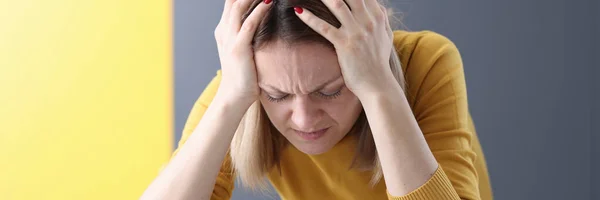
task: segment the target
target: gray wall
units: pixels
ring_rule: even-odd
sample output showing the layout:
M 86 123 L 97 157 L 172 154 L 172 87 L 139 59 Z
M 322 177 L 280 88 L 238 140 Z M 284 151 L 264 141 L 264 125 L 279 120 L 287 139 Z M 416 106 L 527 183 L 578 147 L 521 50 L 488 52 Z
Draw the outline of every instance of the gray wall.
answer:
M 600 39 L 597 37 L 600 36 L 600 1 L 595 0 L 592 6 L 593 10 L 595 8 L 594 14 L 595 24 L 595 52 L 593 56 L 595 59 L 595 63 L 592 67 L 592 72 L 590 76 L 594 83 L 591 90 L 593 95 L 592 102 L 593 106 L 592 111 L 592 128 L 590 144 L 592 147 L 591 163 L 592 161 L 591 170 L 592 175 L 591 177 L 592 199 L 600 200 L 600 171 L 597 169 L 600 169 L 600 147 L 597 145 L 600 145 L 600 119 L 599 115 L 600 111 L 600 79 L 599 81 L 600 73 Z M 590 43 L 594 44 L 593 42 Z
M 600 5 L 597 0 L 510 0 L 489 2 L 475 1 L 440 1 L 392 0 L 392 5 L 404 14 L 404 23 L 411 30 L 429 29 L 441 33 L 455 42 L 462 53 L 468 88 L 470 106 L 487 159 L 494 192 L 496 199 L 593 199 L 600 199 L 600 174 L 592 169 L 600 169 L 599 131 L 598 106 L 600 84 L 598 80 L 600 61 L 593 56 L 600 56 L 598 37 L 600 33 Z M 184 123 L 194 102 L 219 67 L 218 55 L 212 32 L 219 19 L 223 1 L 175 0 L 175 110 L 176 140 L 179 140 Z M 253 195 L 239 188 L 234 193 L 234 199 L 266 199 L 258 195 Z

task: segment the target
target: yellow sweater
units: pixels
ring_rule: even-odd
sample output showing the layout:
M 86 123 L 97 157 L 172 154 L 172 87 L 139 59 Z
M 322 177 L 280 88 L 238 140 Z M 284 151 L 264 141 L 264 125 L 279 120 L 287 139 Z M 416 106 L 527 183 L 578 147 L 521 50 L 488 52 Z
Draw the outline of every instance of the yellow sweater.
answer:
M 407 96 L 414 114 L 425 137 L 440 167 L 429 181 L 416 190 L 405 196 L 393 197 L 388 195 L 384 180 L 380 181 L 375 187 L 371 188 L 369 183 L 372 173 L 348 170 L 356 143 L 356 138 L 347 136 L 329 151 L 320 155 L 306 155 L 290 145 L 283 150 L 280 163 L 281 176 L 278 169 L 273 171 L 267 176 L 283 200 L 292 200 L 341 199 L 348 200 L 397 199 L 405 200 L 422 199 L 478 199 L 491 200 L 492 196 L 485 160 L 468 110 L 466 88 L 461 57 L 455 45 L 446 37 L 430 31 L 414 32 L 394 31 L 394 45 L 399 54 L 407 84 Z M 182 146 L 198 123 L 214 96 L 221 80 L 220 70 L 196 102 L 187 120 L 179 146 Z M 212 200 L 230 199 L 234 186 L 234 175 L 229 172 L 230 159 L 226 158 L 213 190 Z

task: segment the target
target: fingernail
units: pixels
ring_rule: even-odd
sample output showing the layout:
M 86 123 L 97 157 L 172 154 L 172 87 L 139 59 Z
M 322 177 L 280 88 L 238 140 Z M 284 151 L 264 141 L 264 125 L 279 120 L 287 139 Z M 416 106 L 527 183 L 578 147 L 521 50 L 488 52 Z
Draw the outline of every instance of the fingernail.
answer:
M 303 8 L 299 7 L 294 7 L 295 12 L 299 14 L 302 14 L 303 12 Z
M 267 4 L 271 3 L 273 1 L 271 0 L 264 0 L 264 3 Z

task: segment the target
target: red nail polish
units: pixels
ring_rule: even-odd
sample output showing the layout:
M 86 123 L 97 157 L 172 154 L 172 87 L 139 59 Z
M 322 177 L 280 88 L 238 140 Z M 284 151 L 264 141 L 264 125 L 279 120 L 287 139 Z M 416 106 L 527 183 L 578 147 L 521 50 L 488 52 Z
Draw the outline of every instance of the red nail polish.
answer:
M 271 0 L 264 0 L 264 3 L 267 4 L 271 3 L 273 1 Z
M 303 12 L 303 8 L 299 7 L 294 7 L 295 12 L 299 13 L 297 14 L 302 14 Z

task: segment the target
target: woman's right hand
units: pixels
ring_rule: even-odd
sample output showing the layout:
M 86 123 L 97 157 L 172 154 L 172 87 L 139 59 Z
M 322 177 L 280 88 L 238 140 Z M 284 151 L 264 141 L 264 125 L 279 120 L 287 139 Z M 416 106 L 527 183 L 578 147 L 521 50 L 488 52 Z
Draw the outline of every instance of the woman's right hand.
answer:
M 248 106 L 258 99 L 260 92 L 257 81 L 257 76 L 253 50 L 251 44 L 256 30 L 259 24 L 269 9 L 272 0 L 265 0 L 257 6 L 242 24 L 242 16 L 256 0 L 226 0 L 224 10 L 220 21 L 214 32 L 221 64 L 222 79 L 218 90 L 217 95 L 228 100 L 232 99 L 238 102 L 240 101 Z

